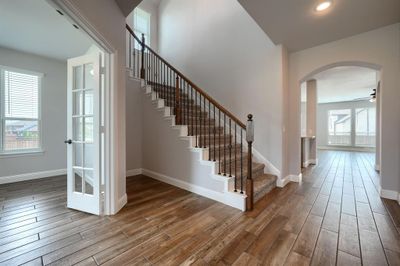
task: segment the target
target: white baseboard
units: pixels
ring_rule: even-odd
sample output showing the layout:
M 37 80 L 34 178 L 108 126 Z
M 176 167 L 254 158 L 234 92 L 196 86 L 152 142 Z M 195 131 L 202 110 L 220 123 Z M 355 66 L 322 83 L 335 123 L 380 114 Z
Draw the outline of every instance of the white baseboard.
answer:
M 380 165 L 379 164 L 375 164 L 375 169 L 376 171 L 380 171 Z
M 0 184 L 4 184 L 18 182 L 37 179 L 62 175 L 66 175 L 67 173 L 67 169 L 57 169 L 55 170 L 51 170 L 38 172 L 22 174 L 10 176 L 6 176 L 0 177 Z
M 202 187 L 189 183 L 188 182 L 171 177 L 152 171 L 147 169 L 143 169 L 143 175 L 145 175 L 160 181 L 180 188 L 191 192 L 214 200 L 230 206 L 236 208 L 240 210 L 245 211 L 245 202 L 246 196 L 238 193 L 230 192 L 221 192 L 215 191 Z
M 316 165 L 318 164 L 318 159 L 310 159 L 308 160 L 309 164 Z
M 136 169 L 127 170 L 126 173 L 126 177 L 130 177 L 142 174 L 143 173 L 143 169 L 141 168 L 138 168 Z
M 302 175 L 301 173 L 298 175 L 289 175 L 284 178 L 277 179 L 277 187 L 283 188 L 284 187 L 290 182 L 302 183 Z
M 331 150 L 348 151 L 365 152 L 375 152 L 375 148 L 361 147 L 342 146 L 318 146 L 317 149 L 320 150 Z
M 379 191 L 380 197 L 387 199 L 394 200 L 398 201 L 400 205 L 400 193 L 396 191 L 392 190 L 387 190 L 380 188 L 379 187 Z
M 127 203 L 127 194 L 125 193 L 119 200 L 118 198 L 117 209 L 116 208 L 115 213 L 113 213 L 113 215 L 119 212 Z

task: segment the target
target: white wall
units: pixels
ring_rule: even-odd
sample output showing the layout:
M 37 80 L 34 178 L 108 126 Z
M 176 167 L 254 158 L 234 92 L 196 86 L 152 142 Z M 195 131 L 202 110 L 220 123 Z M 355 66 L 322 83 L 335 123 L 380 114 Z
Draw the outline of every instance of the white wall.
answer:
M 127 86 L 126 93 L 126 161 L 126 169 L 129 175 L 129 170 L 135 170 L 139 169 L 143 167 L 142 153 L 143 151 L 142 146 L 143 148 L 143 108 L 142 97 L 143 91 L 141 90 L 140 81 L 131 78 L 127 78 L 126 85 Z
M 120 203 L 123 204 L 126 193 L 126 163 L 125 112 L 125 97 L 126 83 L 125 76 L 126 72 L 125 65 L 126 43 L 125 18 L 115 1 L 109 0 L 59 0 L 71 4 L 81 16 L 86 19 L 112 48 L 115 56 L 112 74 L 115 78 L 115 82 L 111 85 L 115 88 L 115 94 L 112 95 L 110 100 L 112 107 L 115 110 L 114 115 L 111 119 L 111 125 L 113 145 L 114 149 L 110 152 L 116 167 L 112 170 L 116 180 L 116 184 L 112 184 L 112 189 L 114 194 Z M 112 206 L 115 212 L 122 206 Z
M 150 13 L 151 17 L 150 26 L 150 32 L 151 30 L 150 37 L 151 37 L 150 46 L 153 50 L 158 51 L 158 4 L 155 2 L 147 0 L 143 0 L 137 7 L 149 13 Z M 134 14 L 133 10 L 127 17 L 126 19 L 126 23 L 133 29 L 133 12 Z
M 399 87 L 400 81 L 400 23 L 389 26 L 326 44 L 294 53 L 290 55 L 289 66 L 290 102 L 288 110 L 289 118 L 288 122 L 289 128 L 288 140 L 289 142 L 289 172 L 293 174 L 298 174 L 300 170 L 299 166 L 300 152 L 300 82 L 316 73 L 320 70 L 325 70 L 327 66 L 332 66 L 339 63 L 339 65 L 351 65 L 368 66 L 364 63 L 369 63 L 377 69 L 381 69 L 382 90 L 381 119 L 382 130 L 381 133 L 381 177 L 381 185 L 383 189 L 395 190 L 396 189 L 400 190 L 400 132 L 400 106 L 398 102 L 400 98 L 400 91 Z M 364 62 L 356 64 L 354 62 Z
M 162 0 L 159 9 L 159 51 L 163 57 L 235 115 L 242 121 L 246 121 L 247 114 L 253 113 L 255 122 L 255 148 L 277 168 L 281 169 L 284 161 L 283 146 L 283 106 L 285 81 L 282 77 L 284 73 L 285 55 L 286 51 L 280 46 L 275 46 L 262 30 L 237 1 L 227 0 L 214 1 L 210 0 Z
M 0 65 L 7 66 L 43 73 L 41 93 L 42 137 L 42 145 L 44 152 L 39 154 L 16 157 L 0 157 L 0 177 L 12 176 L 54 170 L 65 169 L 67 164 L 66 159 L 66 147 L 64 143 L 66 136 L 67 128 L 66 115 L 67 105 L 66 101 L 67 91 L 67 66 L 66 62 L 47 58 L 3 48 L 0 47 Z
M 377 105 L 368 101 L 347 101 L 349 102 L 326 103 L 322 104 L 318 104 L 317 113 L 317 143 L 318 147 L 325 148 L 328 146 L 328 110 L 344 109 L 367 108 L 375 107 Z
M 215 180 L 211 176 L 212 170 L 211 166 L 202 165 L 200 161 L 200 153 L 191 150 L 189 141 L 185 138 L 180 138 L 180 131 L 171 126 L 173 120 L 165 118 L 163 113 L 164 109 L 157 109 L 148 96 L 142 92 L 143 116 L 143 147 L 143 168 L 154 172 L 162 174 L 187 183 L 217 192 L 224 192 L 223 182 Z

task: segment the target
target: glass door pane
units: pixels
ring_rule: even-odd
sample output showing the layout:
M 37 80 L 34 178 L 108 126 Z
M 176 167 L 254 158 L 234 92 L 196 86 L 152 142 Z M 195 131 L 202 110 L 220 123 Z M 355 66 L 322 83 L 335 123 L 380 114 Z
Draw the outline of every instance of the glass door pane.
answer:
M 376 111 L 375 107 L 371 108 L 357 108 L 355 111 L 355 146 L 371 147 L 375 147 L 376 133 L 375 134 L 376 124 Z
M 328 113 L 328 145 L 351 145 L 351 109 L 341 109 L 339 110 L 330 110 Z

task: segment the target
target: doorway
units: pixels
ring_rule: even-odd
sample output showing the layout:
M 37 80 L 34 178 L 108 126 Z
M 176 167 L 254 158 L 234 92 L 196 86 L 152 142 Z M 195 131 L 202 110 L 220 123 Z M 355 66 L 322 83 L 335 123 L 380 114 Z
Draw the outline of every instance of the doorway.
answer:
M 84 23 L 74 17 L 67 7 L 55 1 L 40 0 L 28 3 L 22 0 L 6 2 L 2 7 L 5 15 L 1 17 L 1 24 L 8 25 L 0 44 L 1 109 L 0 142 L 0 184 L 22 182 L 18 187 L 24 188 L 33 186 L 32 190 L 24 191 L 28 202 L 35 202 L 36 193 L 42 184 L 57 187 L 54 191 L 46 190 L 45 194 L 59 192 L 61 199 L 65 193 L 68 207 L 84 212 L 99 215 L 112 213 L 111 187 L 110 160 L 111 141 L 109 120 L 111 111 L 110 98 L 113 81 L 111 73 L 113 54 L 111 49 L 90 35 Z M 32 179 L 39 179 L 36 184 Z M 48 197 L 42 193 L 40 197 Z
M 318 152 L 324 150 L 347 151 L 357 153 L 362 153 L 369 158 L 373 158 L 375 162 L 375 169 L 379 172 L 380 126 L 379 119 L 380 97 L 380 74 L 378 70 L 366 67 L 348 66 L 334 66 L 313 74 L 301 83 L 301 131 L 302 145 L 301 150 L 302 154 L 301 167 L 318 163 Z

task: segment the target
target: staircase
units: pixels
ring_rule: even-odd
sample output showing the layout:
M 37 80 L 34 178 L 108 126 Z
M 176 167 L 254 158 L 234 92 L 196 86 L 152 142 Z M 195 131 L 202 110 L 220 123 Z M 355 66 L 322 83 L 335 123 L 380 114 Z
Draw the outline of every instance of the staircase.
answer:
M 264 173 L 265 165 L 254 160 L 252 154 L 253 132 L 254 132 L 252 115 L 248 116 L 247 126 L 199 88 L 145 44 L 144 36 L 140 40 L 127 24 L 128 41 L 127 58 L 127 67 L 134 77 L 141 78 L 144 86 L 153 99 L 160 103 L 165 109 L 168 116 L 174 117 L 174 125 L 183 126 L 185 134 L 191 137 L 193 147 L 201 150 L 204 154 L 203 159 L 214 163 L 216 174 L 229 180 L 229 192 L 246 195 L 246 210 L 251 210 L 254 203 L 261 199 L 276 186 L 276 176 Z

